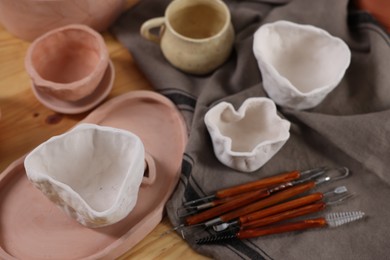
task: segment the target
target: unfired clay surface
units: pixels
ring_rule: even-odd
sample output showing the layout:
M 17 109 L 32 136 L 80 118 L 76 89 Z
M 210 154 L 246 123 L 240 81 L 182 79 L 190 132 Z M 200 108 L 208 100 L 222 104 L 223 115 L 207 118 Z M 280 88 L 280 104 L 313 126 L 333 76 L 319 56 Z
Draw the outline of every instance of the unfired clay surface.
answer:
M 134 91 L 111 100 L 94 111 L 82 122 L 114 127 L 130 131 L 140 137 L 148 154 L 154 159 L 156 171 L 155 181 L 148 185 L 141 185 L 136 206 L 128 216 L 120 222 L 103 228 L 93 229 L 84 227 L 65 214 L 28 181 L 23 165 L 23 158 L 16 161 L 0 174 L 0 259 L 7 259 L 11 258 L 35 260 L 56 259 L 115 259 L 131 248 L 146 236 L 162 219 L 164 206 L 176 186 L 179 179 L 181 162 L 187 138 L 187 134 L 183 119 L 174 105 L 166 97 L 150 91 Z
M 144 174 L 145 154 L 144 147 L 141 140 L 133 133 L 116 128 L 99 126 L 94 124 L 80 124 L 71 130 L 61 135 L 51 138 L 34 149 L 25 159 L 25 168 L 29 180 L 53 202 L 59 206 L 66 214 L 85 226 L 94 228 L 108 225 L 118 222 L 129 214 L 136 204 L 139 188 Z
M 338 85 L 350 63 L 350 59 L 351 55 L 348 46 L 340 39 L 332 36 L 327 32 L 319 28 L 309 25 L 303 25 L 285 21 L 277 21 L 277 22 L 266 24 L 260 27 L 256 32 L 254 36 L 253 51 L 258 63 L 263 79 L 263 85 L 265 90 L 271 99 L 281 106 L 297 109 L 306 109 L 311 108 L 317 105 Z
M 78 24 L 73 24 L 50 31 L 36 39 L 29 47 L 26 55 L 25 62 L 26 70 L 35 86 L 42 91 L 54 96 L 59 99 L 70 101 L 77 101 L 91 94 L 97 88 L 103 77 L 108 65 L 109 57 L 108 52 L 103 37 L 97 32 L 87 26 Z
M 245 172 L 251 172 L 257 170 L 267 162 L 284 144 L 288 140 L 290 124 L 287 120 L 280 118 L 277 114 L 276 106 L 273 101 L 267 98 L 258 97 L 260 98 L 250 98 L 245 101 L 237 111 L 234 108 L 230 103 L 222 102 L 211 108 L 205 115 L 205 122 L 211 137 L 215 154 L 218 159 L 225 165 L 237 170 Z

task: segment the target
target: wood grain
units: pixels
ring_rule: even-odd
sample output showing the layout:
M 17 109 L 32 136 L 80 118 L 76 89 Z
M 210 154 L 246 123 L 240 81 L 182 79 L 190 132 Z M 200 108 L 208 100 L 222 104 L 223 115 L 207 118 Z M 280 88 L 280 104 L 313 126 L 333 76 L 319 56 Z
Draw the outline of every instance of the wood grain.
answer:
M 46 108 L 35 99 L 30 87 L 30 80 L 24 68 L 24 57 L 30 43 L 21 40 L 8 33 L 0 24 L 0 108 L 1 112 L 0 127 L 0 173 L 4 170 L 9 164 L 41 143 L 54 135 L 62 134 L 86 116 L 88 112 L 76 115 L 65 115 L 56 113 Z M 187 258 L 196 259 L 208 259 L 196 253 L 174 232 L 160 238 L 160 234 L 168 230 L 172 227 L 166 216 L 161 223 L 142 241 L 136 246 L 123 255 L 120 259 L 183 259 Z M 103 35 L 116 71 L 114 87 L 107 100 L 130 91 L 144 89 L 152 90 L 153 88 L 134 62 L 130 53 L 108 32 L 104 32 Z M 126 6 L 130 7 L 137 1 L 129 0 Z

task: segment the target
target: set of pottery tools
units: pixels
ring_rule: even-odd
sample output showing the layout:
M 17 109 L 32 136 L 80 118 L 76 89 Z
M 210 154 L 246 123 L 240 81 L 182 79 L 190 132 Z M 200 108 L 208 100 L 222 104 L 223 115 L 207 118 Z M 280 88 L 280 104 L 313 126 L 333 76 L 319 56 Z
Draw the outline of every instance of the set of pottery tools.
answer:
M 265 235 L 299 230 L 309 228 L 329 226 L 334 227 L 362 218 L 365 214 L 360 211 L 333 213 L 328 214 L 325 218 L 307 219 L 296 222 L 278 223 L 283 221 L 303 216 L 323 210 L 328 206 L 341 202 L 352 196 L 345 186 L 340 186 L 325 192 L 317 192 L 309 194 L 304 194 L 319 185 L 343 179 L 350 175 L 349 169 L 345 167 L 337 168 L 330 168 L 323 167 L 302 171 L 293 171 L 258 180 L 218 191 L 212 195 L 186 202 L 178 211 L 178 215 L 184 218 L 183 224 L 177 226 L 172 230 L 180 230 L 184 238 L 185 232 L 196 227 L 211 228 L 216 234 L 196 240 L 198 244 L 218 242 L 233 238 L 244 239 Z M 279 224 L 276 226 L 270 224 Z

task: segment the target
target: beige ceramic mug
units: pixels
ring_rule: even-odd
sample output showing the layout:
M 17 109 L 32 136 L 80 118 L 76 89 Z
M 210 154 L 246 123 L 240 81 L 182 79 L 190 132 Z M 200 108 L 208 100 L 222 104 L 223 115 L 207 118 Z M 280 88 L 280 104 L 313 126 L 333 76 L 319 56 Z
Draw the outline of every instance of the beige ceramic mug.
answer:
M 220 0 L 175 0 L 169 4 L 165 12 L 165 16 L 151 19 L 145 22 L 141 27 L 141 35 L 145 38 L 160 44 L 162 52 L 165 57 L 172 65 L 185 72 L 193 74 L 205 74 L 214 70 L 227 60 L 230 54 L 234 39 L 234 30 L 231 23 L 230 13 L 228 7 Z M 154 28 L 160 28 L 160 32 L 157 36 L 150 31 Z

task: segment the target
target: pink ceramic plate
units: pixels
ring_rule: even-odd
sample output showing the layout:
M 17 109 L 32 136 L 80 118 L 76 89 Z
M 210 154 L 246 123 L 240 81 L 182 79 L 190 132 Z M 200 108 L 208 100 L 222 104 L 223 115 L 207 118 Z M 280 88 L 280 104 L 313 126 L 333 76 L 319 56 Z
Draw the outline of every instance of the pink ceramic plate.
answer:
M 137 134 L 143 142 L 146 150 L 154 159 L 156 170 L 155 181 L 148 185 L 141 186 L 137 203 L 133 211 L 123 220 L 113 225 L 96 229 L 88 229 L 67 216 L 44 196 L 39 190 L 33 187 L 26 177 L 23 162 L 24 158 L 20 158 L 9 166 L 0 176 L 0 259 L 26 259 L 30 260 L 39 259 L 113 259 L 121 255 L 131 248 L 146 236 L 162 219 L 164 206 L 174 189 L 179 179 L 181 162 L 187 138 L 185 126 L 181 116 L 172 103 L 163 96 L 151 91 L 134 91 L 111 100 L 95 110 L 86 118 L 82 122 L 92 123 L 125 129 Z
M 90 95 L 77 101 L 68 101 L 59 99 L 53 96 L 41 91 L 32 83 L 32 88 L 33 92 L 36 97 L 43 105 L 52 110 L 56 112 L 67 114 L 74 114 L 81 113 L 87 111 L 91 109 L 97 105 L 106 98 L 112 89 L 115 76 L 115 72 L 114 67 L 112 61 L 109 61 L 109 64 L 105 73 L 99 85 L 94 92 Z

